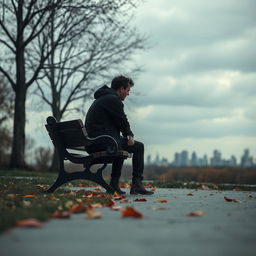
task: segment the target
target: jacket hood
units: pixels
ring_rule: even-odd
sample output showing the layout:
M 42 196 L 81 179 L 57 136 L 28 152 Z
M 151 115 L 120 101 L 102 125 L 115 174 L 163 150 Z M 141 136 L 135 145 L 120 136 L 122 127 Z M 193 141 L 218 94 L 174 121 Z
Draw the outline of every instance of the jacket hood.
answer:
M 110 94 L 112 95 L 116 95 L 117 97 L 117 95 L 116 91 L 106 85 L 103 86 L 97 90 L 94 94 L 94 98 L 96 99 L 102 96 Z

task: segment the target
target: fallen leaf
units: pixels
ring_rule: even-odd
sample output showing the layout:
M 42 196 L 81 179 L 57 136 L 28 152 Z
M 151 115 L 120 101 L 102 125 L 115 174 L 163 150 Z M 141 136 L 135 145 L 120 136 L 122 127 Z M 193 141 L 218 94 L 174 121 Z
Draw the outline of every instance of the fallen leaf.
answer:
M 22 197 L 27 198 L 32 198 L 36 196 L 32 194 L 28 194 L 30 195 L 25 195 Z
M 101 192 L 101 189 L 100 188 L 96 188 L 91 191 L 95 193 L 97 192 Z
M 240 203 L 242 201 L 238 200 L 229 198 L 225 196 L 224 195 L 224 200 L 228 202 L 236 202 Z
M 29 219 L 20 220 L 16 222 L 16 226 L 19 227 L 42 227 L 43 225 L 43 223 L 33 218 L 29 218 Z
M 122 215 L 123 218 L 130 217 L 137 218 L 141 218 L 144 216 L 133 208 L 133 207 L 128 206 L 124 209 L 120 209 L 120 211 Z
M 118 194 L 117 192 L 114 192 L 113 199 L 116 200 L 121 200 L 125 198 L 126 198 L 126 196 Z
M 187 196 L 193 196 L 193 194 L 192 193 L 188 193 Z
M 84 205 L 80 204 L 79 205 L 75 204 L 76 205 L 72 205 L 69 210 L 72 212 L 77 212 L 75 213 L 79 212 L 83 212 L 87 209 L 86 208 Z
M 102 217 L 102 213 L 101 212 L 97 212 L 92 208 L 87 208 L 85 213 L 85 217 L 88 219 L 97 219 Z
M 167 210 L 171 208 L 163 207 L 154 207 L 153 210 Z
M 153 187 L 149 190 L 151 191 L 155 191 L 157 188 L 158 187 Z
M 237 187 L 232 190 L 236 191 L 241 191 L 241 188 Z
M 143 202 L 148 201 L 144 198 L 137 198 L 133 201 L 138 202 Z
M 65 211 L 66 212 L 56 211 L 54 213 L 50 215 L 50 218 L 60 218 L 62 219 L 65 218 L 63 219 L 70 218 L 71 214 L 71 212 Z
M 93 203 L 95 204 L 90 204 L 90 207 L 95 208 L 102 208 L 103 207 L 101 203 Z
M 48 188 L 48 185 L 38 184 L 37 183 L 36 187 L 44 190 Z
M 121 185 L 120 183 L 120 188 L 130 188 L 131 186 L 127 183 L 122 183 Z
M 81 183 L 76 186 L 78 187 L 85 187 L 86 185 Z
M 209 190 L 210 188 L 209 187 L 205 185 L 200 185 L 202 186 L 198 188 L 204 190 Z
M 154 202 L 163 203 L 167 203 L 168 201 L 168 200 L 161 198 L 158 199 Z
M 123 200 L 119 201 L 119 203 L 130 203 L 132 202 L 126 199 L 121 199 Z
M 56 200 L 56 201 L 60 199 L 53 195 L 48 198 L 51 200 Z
M 202 216 L 204 214 L 203 211 L 193 211 L 195 212 L 191 212 L 186 215 L 186 216 L 190 216 L 197 217 Z
M 111 198 L 106 205 L 108 207 L 112 207 L 115 203 Z

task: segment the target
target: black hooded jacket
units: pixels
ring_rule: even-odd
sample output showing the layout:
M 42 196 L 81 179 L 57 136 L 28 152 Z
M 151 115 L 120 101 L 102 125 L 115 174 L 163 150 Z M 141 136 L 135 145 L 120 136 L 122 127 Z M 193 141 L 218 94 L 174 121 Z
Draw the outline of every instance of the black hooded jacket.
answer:
M 129 123 L 126 115 L 124 112 L 124 105 L 114 89 L 108 87 L 108 86 L 104 85 L 95 92 L 94 96 L 95 100 L 92 104 L 87 113 L 85 123 L 85 127 L 88 133 L 89 137 L 95 137 L 101 135 L 109 135 L 115 138 L 120 146 L 120 132 L 125 137 L 130 136 L 134 136 L 130 128 L 130 124 Z

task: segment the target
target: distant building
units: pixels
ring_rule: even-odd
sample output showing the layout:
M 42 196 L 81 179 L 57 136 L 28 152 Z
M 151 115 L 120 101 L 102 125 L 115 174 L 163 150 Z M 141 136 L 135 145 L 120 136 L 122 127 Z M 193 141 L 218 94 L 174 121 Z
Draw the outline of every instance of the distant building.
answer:
M 241 166 L 244 167 L 250 167 L 254 166 L 253 157 L 250 156 L 250 154 L 249 149 L 245 149 L 244 152 L 244 153 L 241 158 Z
M 181 166 L 188 166 L 191 164 L 189 162 L 189 158 L 188 151 L 184 150 L 181 152 Z
M 191 166 L 198 166 L 199 165 L 197 156 L 196 152 L 192 152 L 191 161 Z
M 173 165 L 176 166 L 180 166 L 181 164 L 181 155 L 179 153 L 175 152 L 174 160 Z
M 214 150 L 213 155 L 213 157 L 211 159 L 211 166 L 216 166 L 214 167 L 223 166 L 222 157 L 221 159 L 221 154 L 218 150 Z

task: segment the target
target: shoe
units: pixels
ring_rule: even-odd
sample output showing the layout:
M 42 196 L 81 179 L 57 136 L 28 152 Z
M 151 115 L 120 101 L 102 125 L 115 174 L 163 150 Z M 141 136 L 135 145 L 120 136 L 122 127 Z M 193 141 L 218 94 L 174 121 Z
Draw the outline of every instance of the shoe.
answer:
M 143 185 L 142 182 L 142 178 L 138 177 L 133 177 L 132 182 L 131 188 L 130 190 L 130 194 L 135 194 L 150 195 L 154 194 L 154 192 L 146 190 Z
M 119 177 L 111 177 L 110 185 L 118 194 L 122 195 L 126 194 L 126 192 L 121 190 L 119 186 Z

